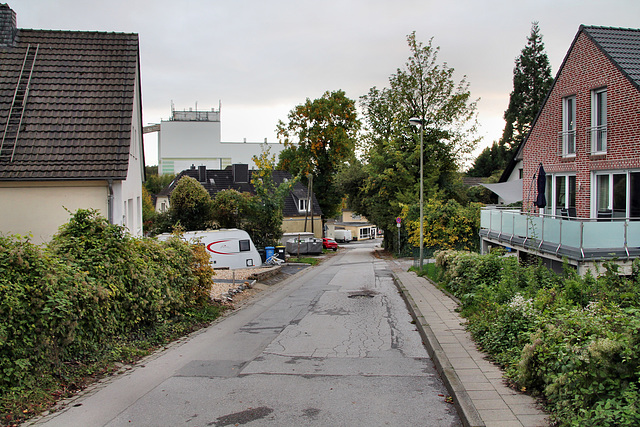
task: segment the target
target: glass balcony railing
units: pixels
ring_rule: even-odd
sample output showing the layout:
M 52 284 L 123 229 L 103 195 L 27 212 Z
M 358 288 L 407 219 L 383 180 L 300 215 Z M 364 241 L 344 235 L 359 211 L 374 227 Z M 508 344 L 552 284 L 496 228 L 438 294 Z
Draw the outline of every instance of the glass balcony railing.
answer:
M 511 209 L 485 208 L 481 212 L 481 235 L 504 243 L 515 248 L 520 247 L 580 260 L 620 257 L 640 257 L 640 219 L 623 218 L 604 221 L 596 219 L 566 218 L 550 215 L 534 215 Z

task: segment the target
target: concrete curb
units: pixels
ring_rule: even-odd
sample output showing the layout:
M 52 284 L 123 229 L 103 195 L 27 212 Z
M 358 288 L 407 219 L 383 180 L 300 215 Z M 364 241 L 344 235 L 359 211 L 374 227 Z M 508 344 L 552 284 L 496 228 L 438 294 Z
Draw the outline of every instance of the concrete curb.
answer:
M 442 378 L 445 385 L 450 394 L 453 398 L 454 404 L 465 427 L 485 427 L 485 423 L 482 420 L 476 408 L 459 378 L 452 366 L 446 354 L 438 342 L 433 332 L 411 296 L 398 277 L 395 272 L 392 272 L 394 282 L 399 290 L 415 322 L 417 328 L 420 334 L 429 354 Z

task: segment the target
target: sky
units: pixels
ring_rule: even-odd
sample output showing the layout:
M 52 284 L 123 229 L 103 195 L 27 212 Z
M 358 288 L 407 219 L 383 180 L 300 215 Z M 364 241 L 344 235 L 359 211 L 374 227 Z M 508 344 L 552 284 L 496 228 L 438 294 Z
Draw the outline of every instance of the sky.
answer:
M 170 119 L 172 104 L 176 110 L 221 108 L 221 141 L 277 142 L 275 127 L 295 106 L 320 97 L 327 91 L 344 90 L 348 97 L 357 101 L 373 87 L 388 87 L 388 78 L 405 64 L 410 54 L 406 37 L 415 30 L 417 39 L 425 44 L 433 37 L 433 45 L 440 47 L 439 60 L 455 70 L 454 79 L 458 81 L 466 76 L 473 99 L 478 99 L 479 144 L 475 154 L 500 138 L 504 125 L 503 115 L 512 89 L 515 60 L 525 46 L 534 20 L 538 22 L 554 77 L 581 24 L 614 27 L 636 28 L 640 27 L 640 0 L 255 0 L 5 0 L 16 13 L 18 28 L 139 33 L 144 126 Z M 157 165 L 157 133 L 144 135 L 146 165 Z

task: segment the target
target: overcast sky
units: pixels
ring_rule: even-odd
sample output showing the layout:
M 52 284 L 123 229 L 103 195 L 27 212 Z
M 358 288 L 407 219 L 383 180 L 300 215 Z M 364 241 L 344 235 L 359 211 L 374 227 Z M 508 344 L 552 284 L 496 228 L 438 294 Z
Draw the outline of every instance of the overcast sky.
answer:
M 499 139 L 504 125 L 503 115 L 512 89 L 512 74 L 515 60 L 524 46 L 533 21 L 538 21 L 554 76 L 581 24 L 633 28 L 640 27 L 640 0 L 332 0 L 93 0 L 5 0 L 17 14 L 18 28 L 131 32 L 139 34 L 144 125 L 170 118 L 172 101 L 176 110 L 221 108 L 222 141 L 276 141 L 275 130 L 278 120 L 285 120 L 289 111 L 309 98 L 316 99 L 326 91 L 344 90 L 348 97 L 357 100 L 374 86 L 385 87 L 391 74 L 404 65 L 410 53 L 405 38 L 414 30 L 418 40 L 425 43 L 433 36 L 435 45 L 441 48 L 439 59 L 455 69 L 457 81 L 466 74 L 473 98 L 481 98 L 478 105 L 480 132 L 483 140 L 477 151 Z M 157 135 L 145 135 L 145 155 L 147 165 L 157 164 Z

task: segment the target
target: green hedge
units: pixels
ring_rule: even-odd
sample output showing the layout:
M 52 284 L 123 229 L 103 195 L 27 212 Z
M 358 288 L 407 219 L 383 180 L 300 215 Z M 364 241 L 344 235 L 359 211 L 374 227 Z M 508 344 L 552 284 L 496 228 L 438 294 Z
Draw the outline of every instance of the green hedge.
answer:
M 505 368 L 507 375 L 518 387 L 542 398 L 557 425 L 586 426 L 640 426 L 640 287 L 638 262 L 634 263 L 634 275 L 629 278 L 619 277 L 615 266 L 609 264 L 599 277 L 579 277 L 567 267 L 563 276 L 556 275 L 543 266 L 521 266 L 515 257 L 506 257 L 501 253 L 482 255 L 451 251 L 437 253 L 436 261 L 439 268 L 439 281 L 461 300 L 463 315 L 468 319 L 468 327 L 477 343 Z
M 55 376 L 62 366 L 70 364 L 84 364 L 104 358 L 106 353 L 113 352 L 119 342 L 156 331 L 170 323 L 209 305 L 209 291 L 213 273 L 207 255 L 201 247 L 189 245 L 176 236 L 165 242 L 130 237 L 122 227 L 110 224 L 94 210 L 78 210 L 46 247 L 35 246 L 27 238 L 16 236 L 0 236 L 0 364 L 0 397 L 5 405 L 10 396 L 38 386 L 43 379 Z

